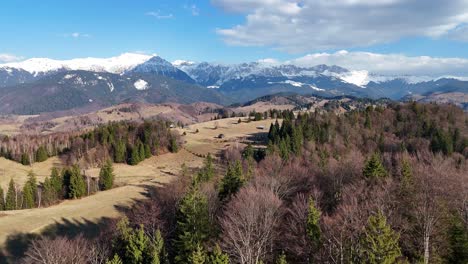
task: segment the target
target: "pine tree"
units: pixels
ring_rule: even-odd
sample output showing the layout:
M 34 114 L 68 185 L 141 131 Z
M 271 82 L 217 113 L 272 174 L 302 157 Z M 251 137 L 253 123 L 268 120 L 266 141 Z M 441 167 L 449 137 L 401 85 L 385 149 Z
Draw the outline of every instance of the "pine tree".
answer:
M 24 165 L 29 165 L 31 164 L 30 159 L 28 154 L 24 153 L 21 156 L 21 164 Z
M 311 196 L 309 199 L 309 205 L 308 210 L 307 221 L 306 226 L 307 236 L 311 243 L 313 248 L 313 250 L 318 250 L 321 244 L 321 238 L 320 217 L 321 214 L 318 208 L 316 207 L 314 199 Z
M 179 147 L 176 139 L 172 137 L 171 136 L 170 143 L 169 151 L 173 153 L 177 153 L 179 149 Z
M 210 180 L 214 177 L 215 172 L 213 163 L 213 159 L 210 153 L 208 153 L 207 157 L 206 157 L 204 162 L 204 166 L 200 171 L 198 174 L 197 181 L 202 182 L 206 182 Z
M 63 190 L 63 184 L 64 186 L 63 178 L 58 169 L 54 167 L 51 171 L 50 184 L 52 186 L 54 193 L 54 201 L 60 199 L 61 199 L 64 197 Z
M 117 142 L 113 144 L 114 154 L 114 161 L 117 163 L 123 163 L 125 162 L 126 154 L 126 146 L 124 142 L 122 140 L 118 140 Z
M 166 263 L 167 261 L 167 255 L 165 251 L 164 242 L 160 230 L 158 229 L 155 234 L 154 236 L 154 240 L 152 241 L 151 242 L 147 252 L 146 253 L 145 259 L 148 260 L 147 263 L 155 264 L 159 264 Z
M 34 173 L 30 172 L 29 173 L 28 180 L 23 187 L 23 209 L 27 209 L 35 207 L 37 189 L 37 185 L 36 180 Z
M 206 254 L 203 248 L 200 244 L 197 244 L 196 249 L 194 250 L 189 258 L 189 263 L 194 264 L 204 264 L 206 261 Z
M 131 154 L 129 162 L 130 165 L 136 165 L 141 161 L 140 158 L 139 150 L 137 146 L 133 146 L 131 150 Z
M 366 178 L 370 179 L 374 179 L 386 177 L 387 173 L 381 161 L 380 155 L 377 153 L 375 153 L 368 159 L 365 165 L 363 170 L 363 174 Z
M 46 177 L 42 186 L 42 198 L 43 202 L 45 205 L 49 205 L 53 203 L 57 198 L 57 194 L 56 194 L 50 178 L 48 177 Z
M 402 165 L 401 172 L 402 180 L 401 178 L 403 188 L 409 191 L 409 190 L 413 184 L 413 177 L 410 163 L 406 160 L 403 160 Z
M 69 194 L 68 196 L 69 198 L 74 199 L 80 198 L 86 195 L 86 183 L 81 174 L 80 169 L 77 165 L 74 165 L 70 170 L 69 168 L 70 176 Z
M 217 243 L 215 247 L 209 256 L 207 262 L 205 263 L 210 264 L 229 264 L 229 257 L 227 254 L 223 253 L 221 249 Z
M 6 210 L 5 209 L 5 200 L 4 191 L 2 187 L 0 185 L 0 211 Z
M 387 224 L 385 216 L 380 212 L 376 215 L 369 217 L 367 226 L 365 228 L 363 235 L 360 240 L 360 244 L 359 257 L 362 263 L 379 264 L 390 264 L 395 263 L 396 259 L 402 255 L 399 246 L 399 234 L 394 232 L 388 224 Z
M 16 188 L 15 184 L 13 179 L 11 179 L 9 183 L 9 185 L 7 193 L 5 200 L 5 210 L 13 210 L 17 209 L 17 205 Z
M 140 141 L 138 143 L 138 152 L 140 156 L 140 161 L 144 161 L 146 159 L 145 150 L 144 144 Z
M 43 146 L 41 146 L 37 149 L 36 154 L 36 162 L 42 162 L 48 159 L 48 153 L 45 147 Z
M 112 188 L 114 183 L 114 178 L 115 178 L 113 166 L 111 160 L 108 160 L 102 167 L 100 171 L 99 178 L 99 185 L 101 190 L 108 190 Z
M 450 227 L 448 231 L 449 245 L 449 254 L 447 258 L 448 263 L 455 264 L 461 264 L 468 263 L 468 228 L 464 224 L 463 220 L 456 214 L 451 221 Z
M 145 158 L 150 158 L 152 155 L 150 146 L 147 144 L 144 145 Z
M 276 264 L 287 264 L 286 255 L 285 256 L 284 251 L 279 257 L 276 262 Z
M 244 182 L 242 170 L 242 166 L 239 160 L 233 165 L 229 165 L 225 176 L 221 181 L 220 189 L 219 194 L 219 199 L 223 201 L 224 200 L 228 199 L 238 191 L 242 186 Z
M 182 200 L 179 206 L 176 219 L 177 219 L 176 234 L 174 244 L 176 254 L 175 261 L 177 263 L 187 263 L 193 252 L 197 250 L 197 246 L 207 241 L 211 233 L 211 226 L 208 208 L 208 202 L 206 196 L 201 193 L 195 185 L 189 191 Z
M 116 253 L 111 260 L 106 261 L 106 264 L 124 264 L 121 259 Z

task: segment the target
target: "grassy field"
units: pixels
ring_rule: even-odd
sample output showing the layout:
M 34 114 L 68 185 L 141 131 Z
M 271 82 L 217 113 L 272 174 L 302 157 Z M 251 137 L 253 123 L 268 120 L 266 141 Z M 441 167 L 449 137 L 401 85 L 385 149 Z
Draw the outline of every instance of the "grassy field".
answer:
M 182 163 L 191 168 L 201 167 L 204 159 L 193 154 L 219 153 L 219 151 L 233 144 L 240 144 L 253 135 L 260 133 L 267 133 L 271 120 L 237 123 L 239 117 L 196 124 L 184 129 L 177 129 L 181 133 L 186 132 L 186 136 L 181 137 L 186 141 L 183 149 L 176 153 L 169 153 L 147 159 L 136 166 L 131 166 L 124 164 L 113 164 L 116 176 L 116 183 L 119 187 L 78 200 L 67 200 L 57 205 L 45 208 L 0 212 L 0 245 L 4 244 L 8 237 L 20 233 L 33 233 L 43 231 L 46 227 L 63 222 L 80 224 L 99 221 L 99 219 L 117 217 L 120 212 L 116 207 L 125 206 L 130 206 L 139 199 L 144 198 L 147 186 L 171 181 L 180 171 Z M 50 169 L 54 166 L 60 166 L 60 159 L 52 158 L 44 162 L 35 164 L 31 166 L 26 166 L 4 159 L 0 159 L 0 167 L 5 172 L 0 179 L 1 186 L 6 186 L 11 176 L 21 185 L 25 181 L 27 173 L 32 169 L 38 176 L 39 181 L 43 180 L 45 176 L 50 174 Z M 86 171 L 86 174 L 97 177 L 99 173 L 99 168 L 93 168 Z M 223 139 L 216 138 L 220 134 L 226 135 Z M 259 129 L 258 126 L 264 126 L 264 129 Z M 195 133 L 198 128 L 199 132 Z

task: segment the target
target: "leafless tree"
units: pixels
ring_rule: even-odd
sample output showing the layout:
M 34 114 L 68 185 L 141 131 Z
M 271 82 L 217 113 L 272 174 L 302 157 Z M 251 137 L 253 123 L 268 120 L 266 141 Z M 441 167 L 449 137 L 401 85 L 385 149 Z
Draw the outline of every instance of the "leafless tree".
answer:
M 234 263 L 250 264 L 254 264 L 271 259 L 271 255 L 274 243 L 276 239 L 276 229 L 279 224 L 281 200 L 271 191 L 264 188 L 260 189 L 253 186 L 249 186 L 240 190 L 236 196 L 226 207 L 225 215 L 220 219 L 220 223 L 222 231 L 222 245 L 225 251 L 230 254 Z
M 88 242 L 82 237 L 78 237 L 72 240 L 64 237 L 58 237 L 54 239 L 46 238 L 33 241 L 25 254 L 26 257 L 22 260 L 22 263 L 29 264 L 60 264 L 64 263 L 77 264 L 82 264 L 89 263 L 90 259 L 89 260 L 90 255 Z

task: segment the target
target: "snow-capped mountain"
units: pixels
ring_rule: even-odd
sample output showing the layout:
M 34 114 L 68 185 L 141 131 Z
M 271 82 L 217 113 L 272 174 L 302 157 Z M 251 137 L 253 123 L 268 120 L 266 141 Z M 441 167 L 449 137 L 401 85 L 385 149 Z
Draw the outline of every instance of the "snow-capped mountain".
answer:
M 148 60 L 138 65 L 129 71 L 127 72 L 140 73 L 149 73 L 157 75 L 169 77 L 174 79 L 179 80 L 185 81 L 191 83 L 195 83 L 195 81 L 183 71 L 176 67 L 171 63 L 158 56 L 154 56 Z
M 7 68 L 20 69 L 26 71 L 34 75 L 44 74 L 52 72 L 67 70 L 80 70 L 96 72 L 106 72 L 120 74 L 130 70 L 152 58 L 154 56 L 134 53 L 124 53 L 119 56 L 108 58 L 80 58 L 68 60 L 56 60 L 45 58 L 34 58 L 21 62 L 0 64 L 0 69 L 9 69 Z

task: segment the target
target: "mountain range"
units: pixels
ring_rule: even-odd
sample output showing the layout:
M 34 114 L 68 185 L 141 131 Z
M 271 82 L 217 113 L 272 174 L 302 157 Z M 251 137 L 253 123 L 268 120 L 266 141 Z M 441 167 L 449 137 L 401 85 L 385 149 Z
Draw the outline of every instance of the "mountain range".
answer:
M 334 65 L 312 65 L 308 67 L 300 67 L 296 65 L 261 62 L 240 63 L 231 65 L 205 62 L 198 63 L 180 60 L 172 63 L 156 55 L 126 53 L 119 56 L 105 59 L 87 58 L 60 61 L 44 58 L 36 58 L 14 63 L 0 64 L 0 113 L 32 114 L 83 107 L 91 105 L 107 106 L 124 102 L 137 102 L 160 103 L 165 102 L 192 103 L 201 101 L 227 105 L 228 104 L 246 102 L 262 96 L 280 93 L 312 94 L 327 97 L 347 95 L 359 97 L 380 98 L 384 97 L 396 100 L 415 98 L 422 100 L 441 94 L 468 94 L 468 79 L 457 77 L 393 76 L 378 75 L 364 70 L 350 70 Z M 465 108 L 468 104 L 462 100 L 461 103 Z

